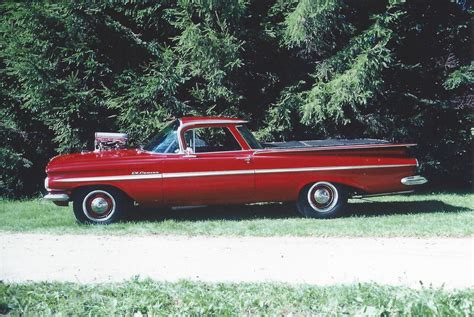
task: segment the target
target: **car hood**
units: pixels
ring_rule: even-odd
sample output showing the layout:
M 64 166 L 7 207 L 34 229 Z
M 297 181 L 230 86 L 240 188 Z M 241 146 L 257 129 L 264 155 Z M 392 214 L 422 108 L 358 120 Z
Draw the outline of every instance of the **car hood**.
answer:
M 87 152 L 59 155 L 51 159 L 46 168 L 46 173 L 82 168 L 89 166 L 98 166 L 96 165 L 107 166 L 128 163 L 135 160 L 141 160 L 149 158 L 157 158 L 153 154 L 137 149 L 124 149 L 120 150 L 115 150 L 96 152 Z

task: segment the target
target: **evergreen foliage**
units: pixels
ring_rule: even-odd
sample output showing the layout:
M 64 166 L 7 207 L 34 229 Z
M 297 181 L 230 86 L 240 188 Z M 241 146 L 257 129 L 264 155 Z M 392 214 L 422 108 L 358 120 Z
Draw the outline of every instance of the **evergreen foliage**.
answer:
M 470 54 L 472 9 L 469 1 L 387 0 L 348 1 L 340 0 L 184 0 L 172 1 L 142 0 L 96 1 L 81 0 L 77 1 L 6 1 L 0 4 L 0 129 L 1 195 L 20 196 L 37 193 L 42 187 L 44 167 L 52 155 L 91 148 L 94 131 L 121 131 L 130 133 L 134 144 L 138 144 L 162 127 L 165 122 L 183 115 L 214 115 L 237 116 L 251 120 L 260 138 L 267 140 L 323 138 L 328 137 L 367 137 L 419 143 L 416 154 L 422 164 L 423 173 L 434 183 L 469 185 L 471 181 L 471 149 L 473 62 Z

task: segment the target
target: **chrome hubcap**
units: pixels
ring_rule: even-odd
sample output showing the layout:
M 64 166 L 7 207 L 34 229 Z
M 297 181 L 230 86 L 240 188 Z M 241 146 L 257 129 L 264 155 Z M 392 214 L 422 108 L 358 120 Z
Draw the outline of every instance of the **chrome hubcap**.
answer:
M 112 217 L 115 211 L 116 207 L 116 203 L 114 198 L 111 194 L 104 190 L 93 190 L 86 195 L 83 200 L 82 207 L 84 213 L 87 218 L 95 222 L 102 222 L 106 221 Z
M 322 181 L 314 184 L 309 190 L 307 194 L 307 199 L 309 204 L 313 209 L 315 211 L 320 213 L 329 212 L 336 206 L 338 202 L 339 196 L 338 192 L 335 186 L 331 183 Z
M 92 211 L 96 213 L 101 214 L 105 213 L 109 208 L 109 204 L 108 203 L 105 199 L 101 197 L 96 197 L 98 198 L 93 199 L 91 203 L 91 207 Z
M 324 188 L 320 188 L 315 191 L 314 196 L 315 201 L 319 204 L 326 204 L 331 198 L 330 194 L 328 190 Z

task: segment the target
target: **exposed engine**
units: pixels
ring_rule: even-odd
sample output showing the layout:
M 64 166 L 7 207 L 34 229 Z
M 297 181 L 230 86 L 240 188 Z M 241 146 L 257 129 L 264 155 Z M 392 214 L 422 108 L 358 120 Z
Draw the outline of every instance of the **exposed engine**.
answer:
M 95 132 L 95 140 L 94 151 L 98 152 L 103 151 L 109 150 L 113 150 L 125 148 L 128 140 L 128 135 L 124 133 L 119 133 L 99 132 Z

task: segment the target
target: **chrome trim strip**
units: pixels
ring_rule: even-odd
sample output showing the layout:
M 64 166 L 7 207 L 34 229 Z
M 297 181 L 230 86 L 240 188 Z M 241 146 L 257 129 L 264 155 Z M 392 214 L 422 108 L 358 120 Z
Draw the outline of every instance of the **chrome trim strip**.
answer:
M 54 181 L 56 182 L 88 182 L 88 181 L 92 182 L 97 181 L 105 181 L 126 180 L 149 179 L 157 179 L 162 178 L 162 174 L 154 173 L 156 174 L 134 175 L 122 175 L 112 176 L 90 177 L 86 177 L 68 178 L 58 179 Z
M 407 191 L 390 192 L 386 193 L 370 194 L 363 195 L 365 194 L 355 195 L 349 198 L 357 199 L 362 198 L 372 197 L 385 196 L 393 195 L 406 194 L 414 193 L 416 191 L 412 190 Z
M 175 178 L 192 177 L 213 176 L 237 175 L 254 174 L 254 170 L 237 170 L 233 171 L 213 171 L 195 172 L 191 172 L 169 173 L 164 173 L 162 174 L 164 179 L 169 178 Z
M 66 178 L 55 180 L 57 182 L 69 182 L 104 181 L 127 180 L 170 178 L 200 177 L 209 176 L 239 175 L 256 174 L 301 172 L 312 172 L 338 170 L 356 170 L 363 169 L 386 168 L 393 168 L 414 166 L 414 164 L 398 164 L 396 165 L 373 165 L 351 166 L 320 167 L 289 168 L 273 169 L 243 170 L 210 171 L 194 172 L 160 173 L 140 175 L 124 175 L 112 176 L 90 177 Z
M 366 145 L 347 145 L 325 146 L 319 146 L 321 147 L 315 146 L 302 147 L 290 148 L 280 148 L 282 149 L 275 148 L 271 148 L 257 149 L 255 152 L 256 155 L 260 154 L 263 155 L 267 153 L 271 153 L 271 154 L 275 153 L 284 152 L 284 153 L 289 152 L 296 152 L 323 151 L 346 150 L 372 149 L 386 148 L 407 147 L 413 147 L 418 144 L 368 144 Z
M 182 127 L 183 129 L 183 124 L 181 119 L 179 119 L 179 125 L 177 129 L 177 134 L 179 149 L 179 153 L 177 154 L 184 154 L 185 152 L 184 145 L 183 141 L 181 137 Z
M 194 120 L 190 122 L 184 123 L 180 120 L 181 125 L 183 128 L 186 127 L 195 125 L 210 124 L 241 124 L 246 123 L 249 121 L 241 120 L 233 120 L 223 119 L 221 120 L 217 119 L 214 119 L 210 120 Z
M 418 175 L 414 175 L 416 176 L 411 176 L 401 179 L 401 183 L 404 185 L 409 186 L 421 185 L 427 183 L 428 181 L 426 178 Z
M 307 172 L 318 171 L 341 170 L 352 170 L 363 169 L 386 168 L 390 168 L 403 167 L 414 166 L 414 164 L 398 164 L 394 165 L 372 165 L 350 166 L 346 166 L 324 167 L 313 167 L 293 168 L 271 169 L 267 169 L 255 170 L 255 174 L 270 173 L 275 173 L 298 172 Z
M 62 193 L 64 194 L 55 194 L 49 193 L 43 197 L 43 199 L 53 201 L 69 201 L 69 195 Z

